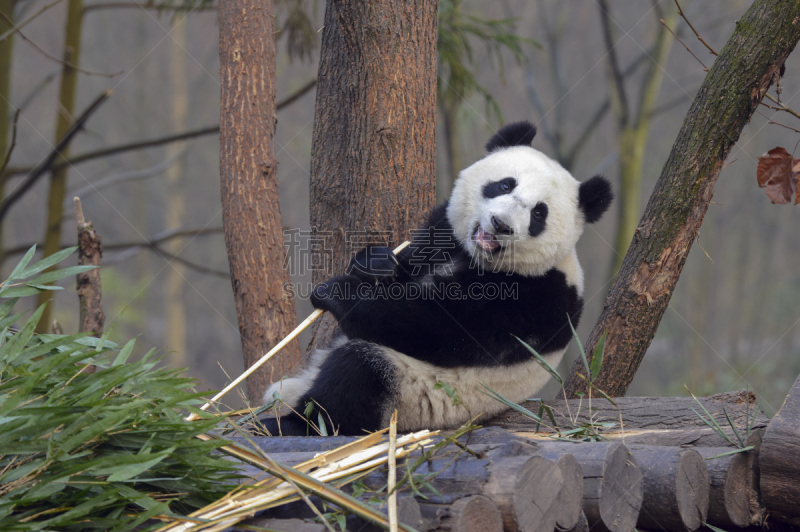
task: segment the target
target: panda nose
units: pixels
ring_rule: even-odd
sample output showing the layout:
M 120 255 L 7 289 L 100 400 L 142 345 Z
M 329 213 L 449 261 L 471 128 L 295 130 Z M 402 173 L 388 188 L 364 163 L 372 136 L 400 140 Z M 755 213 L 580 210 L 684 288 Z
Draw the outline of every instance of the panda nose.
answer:
M 505 223 L 494 216 L 492 216 L 491 219 L 492 224 L 498 234 L 509 235 L 513 234 L 512 228 Z

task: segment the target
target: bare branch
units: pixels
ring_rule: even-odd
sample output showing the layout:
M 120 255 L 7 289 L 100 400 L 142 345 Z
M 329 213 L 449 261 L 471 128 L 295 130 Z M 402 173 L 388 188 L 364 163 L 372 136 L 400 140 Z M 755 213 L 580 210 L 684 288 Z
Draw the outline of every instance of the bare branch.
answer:
M 13 121 L 12 136 L 11 141 L 2 164 L 0 167 L 0 174 L 2 174 L 8 164 L 13 150 L 16 144 L 17 132 L 18 121 L 20 114 L 21 110 L 19 107 L 15 112 Z
M 800 130 L 794 128 L 784 124 L 777 122 L 773 120 L 769 117 L 759 110 L 755 111 L 767 119 L 769 124 L 777 125 L 798 133 L 800 133 Z
M 597 108 L 572 146 L 566 153 L 564 160 L 570 163 L 576 160 L 579 154 L 603 119 L 610 109 L 611 105 L 611 100 L 607 97 Z M 626 79 L 638 70 L 638 68 L 646 62 L 654 52 L 654 47 L 641 53 L 623 72 L 623 77 Z
M 688 18 L 684 13 L 678 1 L 679 0 L 674 0 L 678 10 L 678 14 L 683 18 L 696 36 L 714 56 L 718 56 L 719 55 L 699 34 L 695 29 L 691 23 Z
M 55 0 L 50 3 L 45 5 L 38 11 L 30 17 L 23 22 L 0 35 L 0 42 L 5 41 L 9 37 L 23 28 L 46 11 L 63 1 L 64 0 Z
M 189 269 L 202 273 L 224 278 L 229 280 L 231 275 L 227 272 L 217 270 L 200 265 L 173 254 L 156 245 L 152 245 L 150 246 L 136 246 L 141 250 L 149 250 L 160 256 L 160 257 L 170 261 L 174 261 L 184 265 Z M 118 263 L 118 261 L 112 258 L 106 260 L 106 265 L 112 265 Z M 133 253 L 132 255 L 126 255 L 126 259 L 137 254 Z
M 684 47 L 701 65 L 706 72 L 708 69 L 705 65 L 691 50 L 666 24 L 662 18 L 660 22 Z
M 203 128 L 143 141 L 124 144 L 81 154 L 53 165 L 54 171 L 67 166 L 73 166 L 84 162 L 125 152 L 148 148 L 156 147 L 197 137 L 219 133 L 219 124 Z M 312 80 L 277 104 L 276 109 L 280 110 L 289 105 L 310 91 L 316 84 L 316 80 Z M 29 173 L 35 169 L 31 167 L 11 167 L 6 172 L 8 177 Z
M 767 104 L 761 103 L 771 109 L 778 111 L 783 111 L 788 113 L 794 116 L 800 120 L 800 114 L 784 104 L 777 99 L 766 93 L 765 97 L 776 103 L 778 107 L 774 107 Z
M 618 116 L 618 120 L 621 125 L 627 124 L 629 116 L 628 102 L 624 84 L 624 77 L 620 68 L 612 33 L 610 10 L 606 0 L 598 0 L 598 5 L 601 12 L 601 23 L 608 59 L 608 64 L 611 72 L 612 86 L 612 96 L 616 100 L 619 107 Z
M 94 100 L 84 112 L 77 118 L 64 136 L 44 159 L 33 169 L 19 185 L 0 202 L 0 222 L 4 218 L 13 204 L 20 199 L 35 182 L 46 172 L 52 168 L 55 161 L 77 133 L 81 130 L 88 119 L 101 105 L 111 94 L 112 90 L 107 90 Z
M 137 9 L 163 11 L 174 11 L 187 10 L 184 6 L 180 5 L 166 6 L 150 3 L 128 2 L 100 2 L 87 5 L 83 8 L 83 13 L 105 9 Z M 204 5 L 190 8 L 192 12 L 203 11 L 217 11 L 217 5 Z
M 158 246 L 176 238 L 186 238 L 223 233 L 221 226 L 216 228 L 190 229 L 189 230 L 175 229 L 164 231 L 154 236 L 152 239 L 144 241 L 122 242 L 114 244 L 104 245 L 105 251 L 121 251 L 136 248 L 142 248 Z M 34 244 L 30 243 L 6 250 L 3 258 L 9 257 L 22 254 L 29 250 Z M 41 244 L 37 243 L 37 247 L 41 247 Z M 70 246 L 62 246 L 63 249 Z
M 671 41 L 667 32 L 672 33 L 667 27 L 667 31 L 662 30 L 657 32 L 653 47 L 654 51 L 648 68 L 642 81 L 638 108 L 635 123 L 635 128 L 648 129 L 652 113 L 655 107 L 658 94 L 664 75 L 664 65 L 667 60 L 671 46 Z M 673 9 L 665 15 L 672 24 L 677 20 L 677 15 Z M 667 25 L 662 18 L 658 18 L 666 29 Z
M 180 157 L 185 153 L 185 149 L 166 160 L 152 167 L 139 170 L 124 172 L 106 177 L 77 189 L 72 195 L 77 196 L 86 197 L 103 189 L 120 183 L 150 178 L 163 173 L 167 169 Z
M 87 75 L 113 78 L 123 73 L 123 71 L 109 74 L 105 73 L 95 72 L 83 69 L 69 62 L 53 56 L 41 48 L 35 43 L 21 32 L 22 31 L 17 30 L 18 36 L 46 57 L 73 70 Z M 11 25 L 13 25 L 13 21 L 4 13 L 0 12 L 0 16 L 4 19 Z

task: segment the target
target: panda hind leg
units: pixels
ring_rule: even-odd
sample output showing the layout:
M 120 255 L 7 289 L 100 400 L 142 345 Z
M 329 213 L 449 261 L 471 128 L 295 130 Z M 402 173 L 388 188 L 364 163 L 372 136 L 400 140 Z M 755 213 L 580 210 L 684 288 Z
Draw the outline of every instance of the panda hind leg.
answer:
M 381 429 L 384 422 L 384 417 L 393 396 L 394 366 L 385 356 L 383 347 L 363 340 L 351 340 L 331 351 L 321 368 L 312 386 L 300 400 L 295 410 L 302 413 L 308 403 L 313 403 L 313 410 L 309 418 L 317 425 L 319 411 L 328 431 L 331 436 L 336 429 L 339 435 L 359 435 Z

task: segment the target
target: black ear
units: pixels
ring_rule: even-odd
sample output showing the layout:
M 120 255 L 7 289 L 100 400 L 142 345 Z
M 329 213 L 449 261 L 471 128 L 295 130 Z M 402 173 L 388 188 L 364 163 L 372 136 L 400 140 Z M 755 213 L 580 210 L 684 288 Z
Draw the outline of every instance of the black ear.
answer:
M 530 146 L 536 134 L 536 127 L 531 123 L 527 121 L 522 121 L 505 125 L 492 137 L 486 145 L 487 152 L 491 152 L 497 149 L 506 148 L 514 146 Z
M 597 175 L 582 183 L 579 187 L 579 208 L 583 212 L 586 223 L 593 223 L 599 220 L 611 204 L 613 200 L 613 193 L 609 182 L 606 178 Z

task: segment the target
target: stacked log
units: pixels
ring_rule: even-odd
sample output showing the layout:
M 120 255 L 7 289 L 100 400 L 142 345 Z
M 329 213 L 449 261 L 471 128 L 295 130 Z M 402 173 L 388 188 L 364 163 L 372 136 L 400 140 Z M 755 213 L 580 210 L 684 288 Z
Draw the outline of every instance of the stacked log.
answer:
M 798 377 L 779 411 L 772 419 L 764 435 L 759 454 L 760 488 L 763 503 L 770 517 L 793 526 L 800 526 L 800 377 Z
M 708 524 L 728 531 L 767 523 L 775 530 L 789 530 L 800 524 L 800 377 L 777 415 L 771 422 L 756 407 L 754 395 L 741 391 L 699 399 L 729 438 L 722 437 L 706 425 L 694 410 L 699 410 L 693 398 L 618 398 L 619 411 L 605 401 L 594 399 L 591 412 L 586 401 L 550 402 L 560 430 L 588 423 L 623 420 L 623 426 L 599 431 L 610 441 L 590 442 L 556 441 L 549 429 L 513 412 L 489 421 L 490 425 L 461 437 L 458 445 L 447 445 L 415 470 L 435 491 L 419 486 L 426 498 L 415 497 L 407 488 L 401 491 L 401 521 L 420 531 L 453 531 L 457 530 L 563 532 L 658 530 L 690 532 Z M 258 438 L 255 442 L 276 461 L 293 465 L 354 440 L 348 437 L 312 438 Z M 295 503 L 258 517 L 270 520 L 272 530 L 286 530 L 290 519 L 314 517 L 304 503 Z M 362 480 L 373 493 L 364 495 L 365 499 L 386 487 L 386 472 L 373 472 Z M 348 529 L 377 530 L 372 525 L 348 518 Z M 739 436 L 753 449 L 742 451 Z M 424 451 L 418 450 L 409 458 L 413 463 Z M 528 410 L 538 411 L 538 402 L 527 405 Z M 738 429 L 735 435 L 726 415 Z

